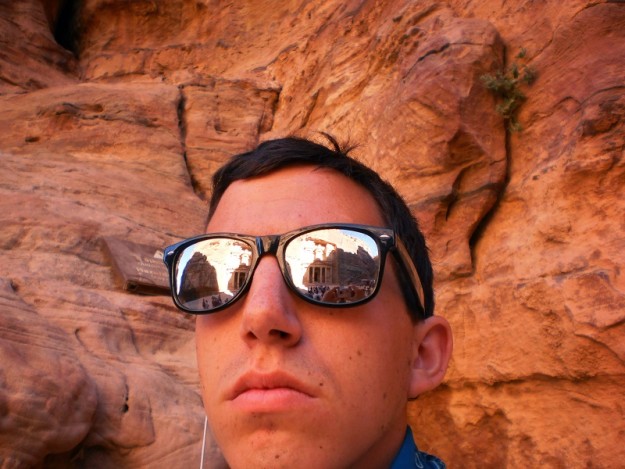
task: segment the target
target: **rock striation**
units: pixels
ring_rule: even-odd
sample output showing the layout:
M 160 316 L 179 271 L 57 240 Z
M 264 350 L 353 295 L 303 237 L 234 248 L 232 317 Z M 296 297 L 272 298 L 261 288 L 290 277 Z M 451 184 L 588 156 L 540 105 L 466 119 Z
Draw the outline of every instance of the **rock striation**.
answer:
M 607 0 L 597 2 L 445 1 L 428 4 L 413 1 L 223 2 L 218 0 L 137 2 L 118 0 L 25 0 L 0 4 L 0 249 L 0 467 L 185 467 L 199 464 L 203 420 L 193 344 L 193 318 L 176 311 L 166 296 L 140 296 L 122 290 L 102 242 L 107 236 L 160 247 L 204 231 L 211 174 L 230 154 L 248 149 L 265 139 L 292 133 L 311 136 L 323 130 L 360 145 L 354 154 L 400 188 L 427 234 L 436 270 L 437 312 L 449 318 L 455 334 L 455 356 L 444 386 L 410 404 L 409 415 L 420 446 L 441 456 L 453 467 L 621 467 L 623 459 L 625 362 L 625 216 L 625 61 L 625 3 Z M 524 130 L 511 133 L 481 78 L 517 64 L 519 50 L 527 51 L 522 61 L 538 73 L 516 117 Z M 218 451 L 209 439 L 209 467 L 224 467 Z

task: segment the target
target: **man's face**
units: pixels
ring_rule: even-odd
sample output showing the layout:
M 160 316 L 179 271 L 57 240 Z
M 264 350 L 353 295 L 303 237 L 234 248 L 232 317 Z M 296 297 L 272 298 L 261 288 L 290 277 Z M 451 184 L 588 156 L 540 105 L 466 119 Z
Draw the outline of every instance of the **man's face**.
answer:
M 232 468 L 271 467 L 311 467 L 328 468 L 388 466 L 401 443 L 406 427 L 406 410 L 415 345 L 413 338 L 416 325 L 410 320 L 389 256 L 380 292 L 371 302 L 349 308 L 327 308 L 311 304 L 295 296 L 285 284 L 274 256 L 264 256 L 259 263 L 249 290 L 244 297 L 223 311 L 198 317 L 196 327 L 197 351 L 204 403 L 214 436 Z M 207 232 L 230 232 L 254 235 L 279 234 L 313 224 L 340 222 L 385 226 L 373 197 L 363 188 L 337 172 L 304 166 L 284 169 L 263 177 L 233 183 L 224 194 L 208 226 Z

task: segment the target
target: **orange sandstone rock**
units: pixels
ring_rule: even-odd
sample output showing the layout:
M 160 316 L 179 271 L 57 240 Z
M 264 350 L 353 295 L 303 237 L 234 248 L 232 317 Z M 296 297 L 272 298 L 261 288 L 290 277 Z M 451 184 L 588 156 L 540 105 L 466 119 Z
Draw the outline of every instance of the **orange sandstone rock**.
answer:
M 203 231 L 211 173 L 229 154 L 250 148 L 265 139 L 292 133 L 313 136 L 323 130 L 362 145 L 354 153 L 396 185 L 412 207 L 428 237 L 436 270 L 437 312 L 450 318 L 455 336 L 455 356 L 444 386 L 409 405 L 409 418 L 421 447 L 441 455 L 452 467 L 619 467 L 623 462 L 624 396 L 625 237 L 624 86 L 625 8 L 618 2 L 442 2 L 427 5 L 408 1 L 233 2 L 206 1 L 130 2 L 119 0 L 71 2 L 26 0 L 0 3 L 0 245 L 4 251 L 0 269 L 0 467 L 187 467 L 198 463 L 203 419 L 193 345 L 193 320 L 176 311 L 167 297 L 143 297 L 121 291 L 101 242 L 108 235 L 159 247 Z M 510 65 L 521 48 L 527 49 L 526 62 L 539 72 L 517 117 L 524 131 L 511 135 L 479 77 Z M 209 439 L 209 467 L 223 467 L 219 452 Z

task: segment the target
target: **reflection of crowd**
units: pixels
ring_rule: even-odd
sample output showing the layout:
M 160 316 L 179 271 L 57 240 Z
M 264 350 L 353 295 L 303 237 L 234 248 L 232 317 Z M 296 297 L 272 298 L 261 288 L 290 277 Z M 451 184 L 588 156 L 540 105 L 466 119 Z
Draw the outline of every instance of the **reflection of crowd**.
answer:
M 321 301 L 329 303 L 344 303 L 357 301 L 370 296 L 372 292 L 372 288 L 370 284 L 363 285 L 365 286 L 352 285 L 342 286 L 344 285 L 334 286 L 325 285 L 309 286 L 308 289 L 308 296 L 317 301 Z
M 220 294 L 217 294 L 213 295 L 209 296 L 211 297 L 206 297 L 202 298 L 202 307 L 207 308 L 214 308 L 220 306 L 225 303 L 227 303 L 230 299 L 231 298 L 222 299 L 221 295 Z
M 330 287 L 327 285 L 321 285 L 317 286 L 309 286 L 308 289 L 308 296 L 314 299 L 314 300 L 321 301 L 323 297 L 324 294 L 328 291 Z

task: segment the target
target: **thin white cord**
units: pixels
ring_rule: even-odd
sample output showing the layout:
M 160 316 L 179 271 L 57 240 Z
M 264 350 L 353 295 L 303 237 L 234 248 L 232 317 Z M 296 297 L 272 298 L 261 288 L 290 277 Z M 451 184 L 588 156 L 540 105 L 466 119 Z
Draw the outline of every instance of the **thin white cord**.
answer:
M 200 469 L 203 469 L 204 463 L 204 458 L 206 441 L 207 427 L 207 417 L 205 416 L 204 426 L 203 435 L 203 439 L 201 452 Z

